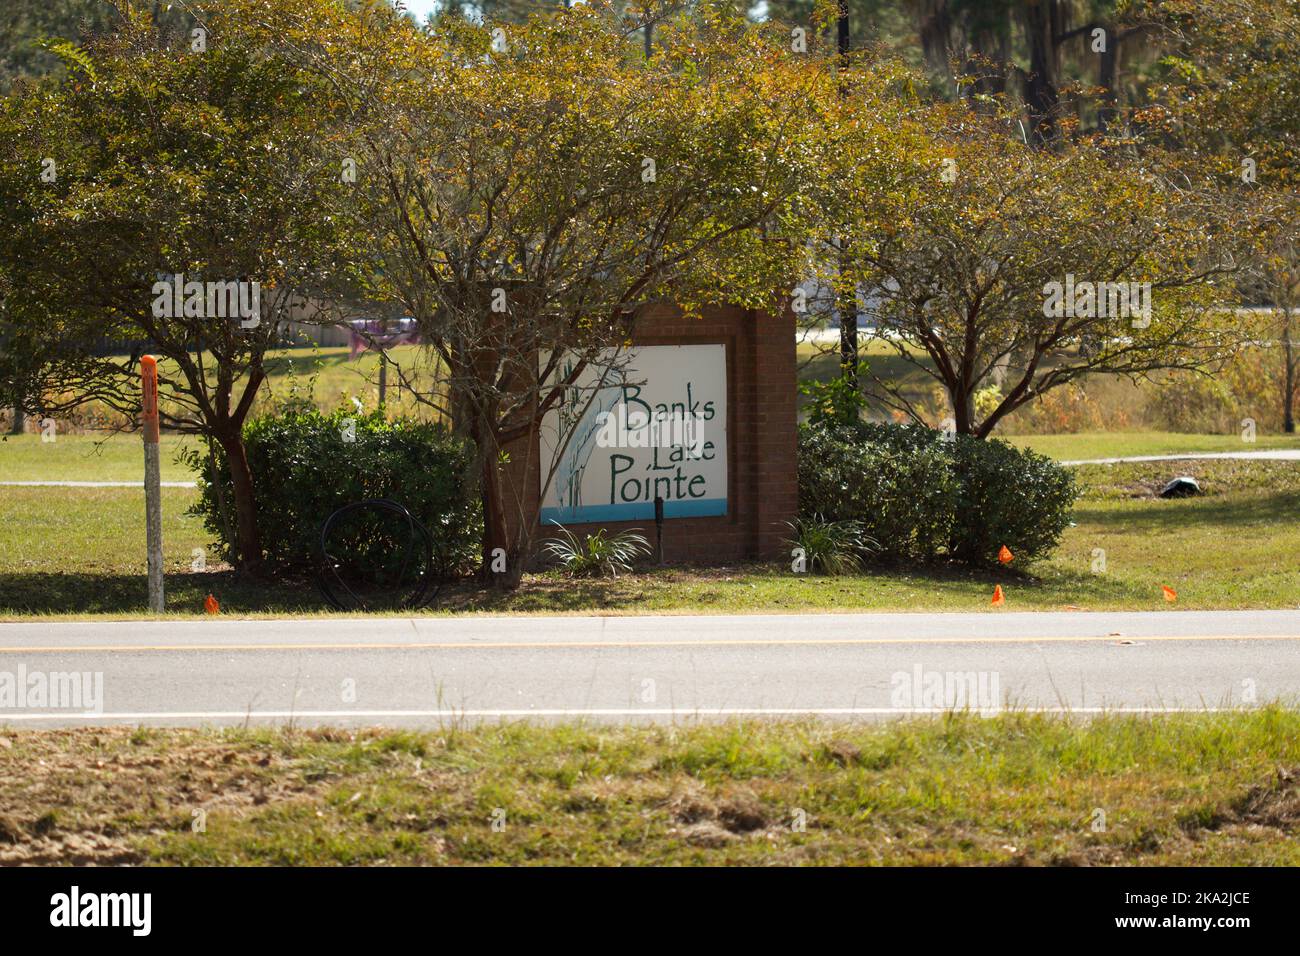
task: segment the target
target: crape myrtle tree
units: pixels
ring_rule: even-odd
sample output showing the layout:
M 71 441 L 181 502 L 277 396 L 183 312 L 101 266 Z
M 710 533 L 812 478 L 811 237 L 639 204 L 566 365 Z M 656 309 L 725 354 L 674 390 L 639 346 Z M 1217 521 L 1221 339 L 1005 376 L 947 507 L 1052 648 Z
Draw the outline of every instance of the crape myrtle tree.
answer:
M 66 76 L 20 87 L 4 106 L 0 187 L 4 206 L 0 253 L 0 335 L 7 341 L 0 363 L 0 399 L 52 416 L 94 401 L 134 420 L 139 410 L 139 354 L 146 350 L 160 357 L 160 404 L 164 426 L 217 443 L 230 470 L 237 549 L 230 557 L 246 570 L 255 570 L 261 558 L 255 492 L 240 432 L 265 377 L 264 354 L 277 340 L 277 324 L 303 296 L 323 286 L 342 287 L 350 266 L 336 207 L 346 185 L 317 125 L 319 84 L 221 5 L 191 9 L 203 29 L 178 41 L 155 30 L 144 5 L 123 2 L 117 29 L 82 49 L 64 48 Z M 183 276 L 180 297 L 160 292 L 177 275 Z M 103 346 L 130 342 L 128 352 Z
M 1233 320 L 1220 306 L 1229 296 L 1243 238 L 1241 213 L 1208 176 L 1196 184 L 1150 151 L 1084 138 L 1049 151 L 1026 146 L 1015 133 L 1016 124 L 953 104 L 934 107 L 923 120 L 939 153 L 916 150 L 899 175 L 898 188 L 883 191 L 851 179 L 843 180 L 865 230 L 850 239 L 852 265 L 842 278 L 868 302 L 873 337 L 940 387 L 950 403 L 955 432 L 986 438 L 1009 413 L 1049 391 L 1092 372 L 1141 377 L 1160 369 L 1205 369 L 1229 354 L 1236 340 Z M 924 415 L 900 384 L 873 377 L 875 393 L 886 404 L 922 421 Z
M 516 24 L 476 24 L 445 17 L 433 33 L 391 23 L 381 11 L 324 9 L 304 1 L 294 15 L 271 22 L 287 44 L 337 86 L 339 122 L 352 129 L 357 175 L 357 213 L 365 229 L 378 298 L 396 301 L 418 324 L 442 377 L 438 387 L 417 390 L 476 442 L 484 519 L 483 574 L 498 586 L 515 587 L 538 526 L 538 508 L 502 473 L 508 455 L 516 475 L 538 470 L 544 495 L 556 463 L 526 461 L 547 415 L 567 405 L 556 441 L 562 449 L 594 388 L 575 396 L 586 376 L 610 382 L 639 308 L 669 300 L 693 315 L 709 301 L 778 308 L 802 266 L 816 210 L 800 197 L 823 171 L 833 144 L 825 132 L 835 82 L 823 62 L 792 51 L 788 29 L 757 27 L 708 7 L 659 30 L 651 58 L 634 41 L 638 23 L 597 2 L 546 12 Z M 346 58 L 332 37 L 348 35 Z

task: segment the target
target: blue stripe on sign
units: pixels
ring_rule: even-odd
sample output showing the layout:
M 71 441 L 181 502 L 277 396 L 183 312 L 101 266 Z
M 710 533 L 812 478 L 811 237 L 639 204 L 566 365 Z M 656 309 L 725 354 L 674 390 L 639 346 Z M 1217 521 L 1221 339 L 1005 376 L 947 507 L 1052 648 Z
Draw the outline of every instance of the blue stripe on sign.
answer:
M 571 507 L 548 507 L 541 510 L 540 517 L 543 525 L 553 522 L 564 524 L 641 520 L 654 520 L 654 502 L 628 503 Z M 727 514 L 727 499 L 722 498 L 666 500 L 664 504 L 665 519 L 693 517 L 722 516 Z

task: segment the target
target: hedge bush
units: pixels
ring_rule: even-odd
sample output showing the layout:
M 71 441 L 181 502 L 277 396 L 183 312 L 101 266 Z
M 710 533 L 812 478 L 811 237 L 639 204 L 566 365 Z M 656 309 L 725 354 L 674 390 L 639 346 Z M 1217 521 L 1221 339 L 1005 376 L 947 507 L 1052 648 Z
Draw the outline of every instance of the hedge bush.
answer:
M 1031 560 L 1052 552 L 1070 521 L 1070 513 L 1079 493 L 1073 471 L 1044 456 L 995 439 L 976 439 L 958 435 L 952 445 L 958 482 L 954 522 L 948 552 L 956 559 L 974 563 L 993 562 L 1003 544 L 1020 560 Z
M 320 527 L 331 513 L 349 503 L 371 498 L 387 498 L 400 502 L 430 530 L 442 570 L 452 574 L 474 564 L 481 533 L 480 506 L 469 481 L 472 449 L 438 425 L 411 419 L 386 420 L 379 412 L 361 415 L 343 409 L 327 415 L 313 409 L 249 420 L 243 431 L 258 502 L 258 520 L 266 567 L 273 572 L 303 572 L 314 568 L 318 557 Z M 228 558 L 233 552 L 233 512 L 223 516 L 207 458 L 191 450 L 188 463 L 200 473 L 200 496 L 190 512 L 202 517 Z M 219 448 L 215 450 L 216 471 L 223 484 L 225 505 L 229 513 L 232 500 L 229 472 Z
M 942 432 L 922 427 L 861 422 L 849 424 L 820 420 L 800 426 L 799 450 L 800 516 L 831 521 L 855 521 L 879 544 L 879 556 L 904 560 L 931 560 L 943 556 L 971 563 L 992 562 L 1004 544 L 1023 562 L 1050 553 L 1066 526 L 1078 492 L 1071 472 L 1047 458 L 994 439 L 981 440 L 959 435 L 946 440 Z
M 800 515 L 807 520 L 856 521 L 879 546 L 878 555 L 903 559 L 926 559 L 946 545 L 951 525 L 952 501 L 956 491 L 951 459 L 944 450 L 905 430 L 882 432 L 871 427 L 826 423 L 801 427 L 799 454 Z

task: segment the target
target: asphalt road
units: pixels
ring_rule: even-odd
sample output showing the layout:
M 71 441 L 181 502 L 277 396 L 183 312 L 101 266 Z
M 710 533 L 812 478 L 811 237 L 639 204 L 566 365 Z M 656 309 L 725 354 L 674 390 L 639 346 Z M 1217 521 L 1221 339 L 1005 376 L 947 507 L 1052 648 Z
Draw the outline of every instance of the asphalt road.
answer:
M 1250 706 L 1274 700 L 1300 701 L 1300 611 L 1199 612 L 1173 611 L 1111 613 L 831 614 L 743 616 L 387 618 L 383 619 L 239 620 L 0 624 L 0 727 L 84 726 L 94 724 L 211 725 L 249 724 L 438 726 L 498 719 L 674 721 L 735 715 L 824 716 L 863 720 L 966 706 L 989 713 L 1003 706 L 1091 714 L 1106 710 L 1152 711 Z

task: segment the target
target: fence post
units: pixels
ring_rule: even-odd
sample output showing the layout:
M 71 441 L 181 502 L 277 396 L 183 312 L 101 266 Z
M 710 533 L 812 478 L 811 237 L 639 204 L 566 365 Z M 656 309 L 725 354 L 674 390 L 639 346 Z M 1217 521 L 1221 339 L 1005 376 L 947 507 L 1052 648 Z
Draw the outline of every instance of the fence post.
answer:
M 150 355 L 141 358 L 142 390 L 142 420 L 145 462 L 144 482 L 146 506 L 148 593 L 149 607 L 155 613 L 162 613 L 164 608 L 163 557 L 161 515 L 160 465 L 157 360 Z

